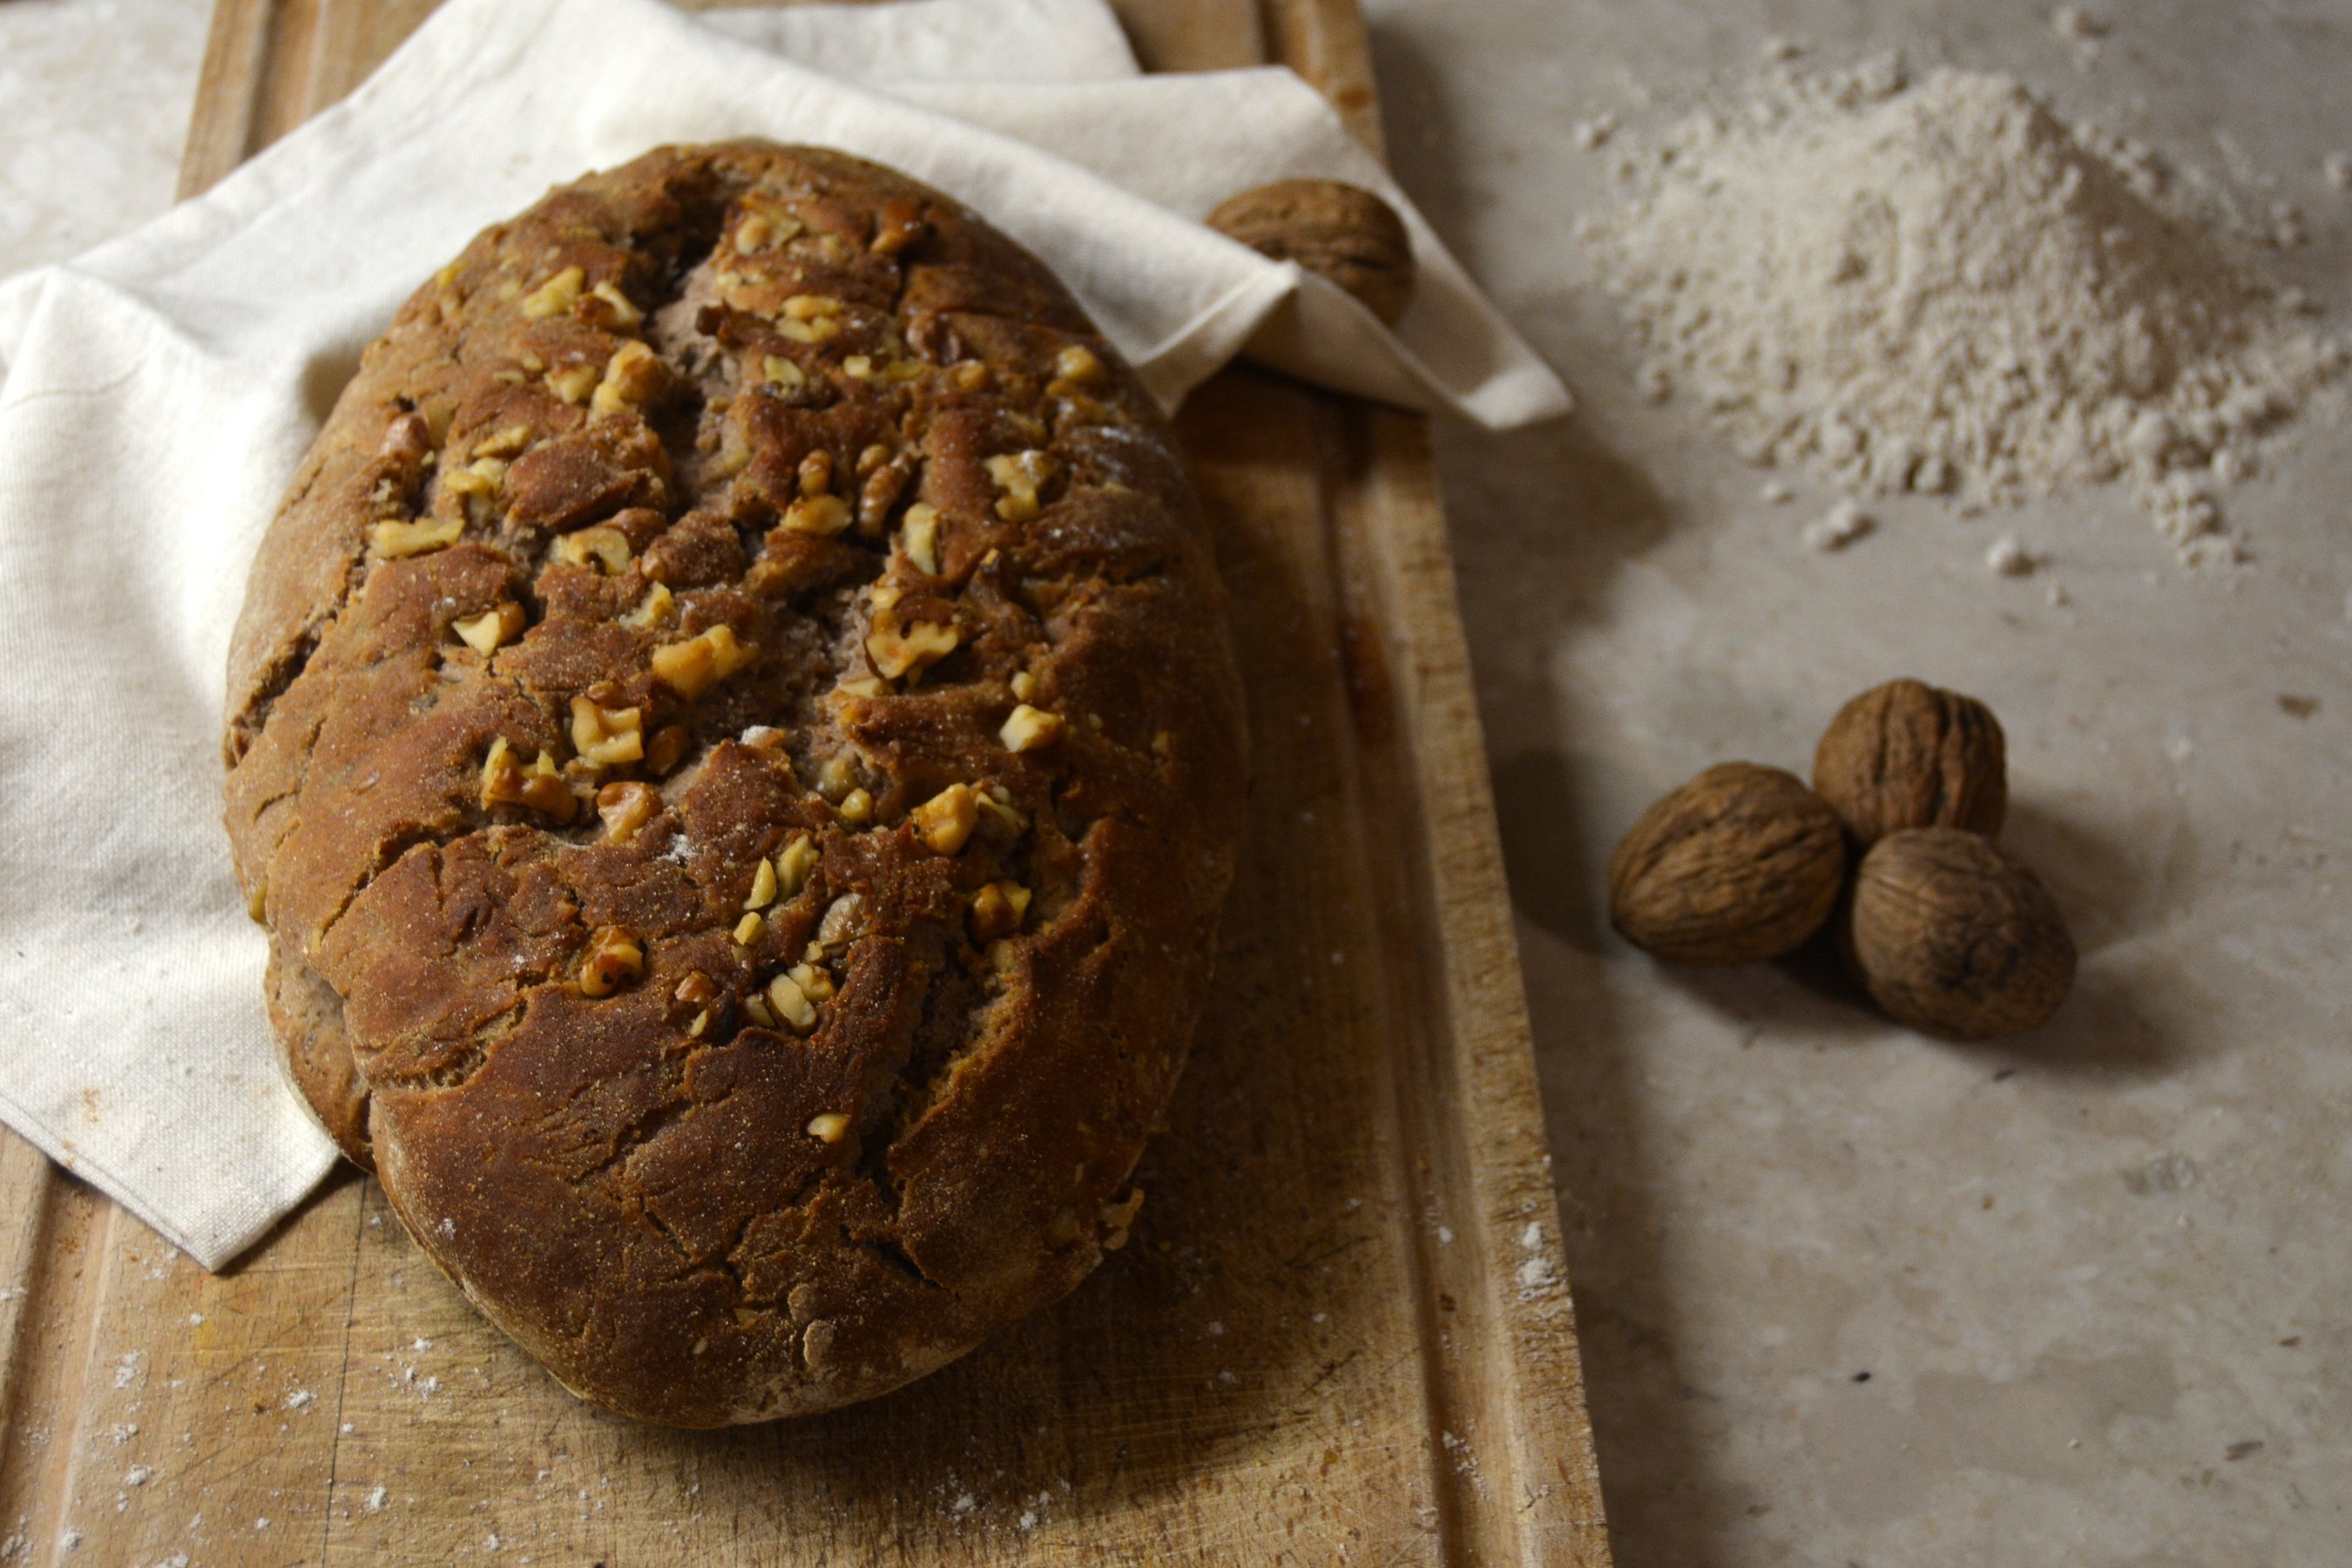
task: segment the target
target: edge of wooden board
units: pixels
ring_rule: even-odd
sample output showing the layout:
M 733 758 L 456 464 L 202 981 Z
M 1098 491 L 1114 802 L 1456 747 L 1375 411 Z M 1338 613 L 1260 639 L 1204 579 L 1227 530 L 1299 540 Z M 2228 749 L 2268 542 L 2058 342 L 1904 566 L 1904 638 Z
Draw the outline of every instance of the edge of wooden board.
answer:
M 1359 702 L 1359 786 L 1368 817 L 1390 835 L 1368 863 L 1384 925 L 1407 1147 L 1418 1150 L 1405 1176 L 1454 1235 L 1417 1228 L 1441 1460 L 1463 1506 L 1463 1561 L 1603 1568 L 1611 1558 L 1515 931 L 1448 539 L 1423 417 L 1323 399 L 1333 562 L 1344 621 L 1339 631 Z M 1454 1448 L 1505 1433 L 1508 1476 L 1464 1472 Z
M 1438 1212 L 1471 1216 L 1472 1230 L 1453 1247 L 1420 1235 L 1428 1342 L 1438 1350 L 1433 1394 L 1440 1418 L 1494 1419 L 1509 1434 L 1511 1504 L 1474 1510 L 1492 1530 L 1460 1541 L 1468 1560 L 1605 1567 L 1611 1555 L 1510 898 L 1447 528 L 1426 417 L 1322 395 L 1332 552 L 1346 622 L 1337 629 L 1359 700 L 1360 784 L 1367 811 L 1399 829 L 1395 855 L 1371 858 L 1392 952 L 1423 963 L 1400 972 L 1402 1105 L 1423 1149 L 1407 1178 L 1422 1178 Z M 1262 0 L 1273 54 L 1324 93 L 1361 142 L 1385 156 L 1370 40 L 1358 0 Z M 1437 1333 L 1438 1300 L 1478 1301 L 1487 1332 Z M 1460 1475 L 1440 1451 L 1441 1468 L 1473 1502 L 1486 1501 L 1487 1478 Z M 1462 1342 L 1488 1347 L 1483 1358 L 1463 1354 Z

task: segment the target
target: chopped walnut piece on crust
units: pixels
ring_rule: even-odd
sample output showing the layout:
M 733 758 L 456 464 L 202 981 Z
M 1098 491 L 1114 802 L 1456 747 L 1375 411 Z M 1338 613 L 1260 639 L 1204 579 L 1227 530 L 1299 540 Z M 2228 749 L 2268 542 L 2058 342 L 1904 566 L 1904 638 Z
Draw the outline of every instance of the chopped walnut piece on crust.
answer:
M 1033 898 L 1032 890 L 1010 880 L 986 883 L 971 900 L 970 924 L 973 939 L 982 944 L 1012 935 L 1020 929 Z
M 954 624 L 942 622 L 914 622 L 901 626 L 893 616 L 884 625 L 878 616 L 877 628 L 866 640 L 866 647 L 877 671 L 885 678 L 899 679 L 917 674 L 954 650 L 960 643 L 960 634 Z
M 908 509 L 901 526 L 901 547 L 908 562 L 926 575 L 937 575 L 940 571 L 938 550 L 940 519 L 937 509 L 926 503 L 918 503 Z
M 525 628 L 528 616 L 520 605 L 507 600 L 477 616 L 459 619 L 452 623 L 452 628 L 461 640 L 479 653 L 488 656 L 502 646 L 517 639 Z
M 978 796 L 969 785 L 955 783 L 913 811 L 912 816 L 919 835 L 933 850 L 944 855 L 954 855 L 963 847 L 978 822 L 980 811 Z
M 655 648 L 650 659 L 655 675 L 683 698 L 695 699 L 748 667 L 757 656 L 758 647 L 739 641 L 731 626 L 720 624 L 688 640 Z
M 642 710 L 635 707 L 618 709 L 603 707 L 586 694 L 572 698 L 571 731 L 574 751 L 581 758 L 598 766 L 612 767 L 639 761 L 643 757 Z
M 659 793 L 643 783 L 624 782 L 606 784 L 597 793 L 596 806 L 611 842 L 626 843 L 660 810 Z
M 780 973 L 772 978 L 766 990 L 766 999 L 771 1011 L 778 1020 L 796 1033 L 805 1034 L 814 1027 L 818 1018 L 815 1005 L 796 980 L 790 973 Z
M 521 299 L 520 309 L 525 317 L 531 320 L 541 320 L 568 312 L 580 297 L 585 278 L 583 268 L 576 265 L 564 268 Z
M 618 927 L 605 927 L 595 933 L 581 973 L 581 990 L 590 997 L 604 997 L 641 978 L 646 971 L 646 957 L 642 942 L 632 933 Z
M 848 503 L 833 495 L 818 494 L 813 496 L 805 495 L 791 502 L 784 511 L 782 526 L 791 531 L 818 537 L 829 537 L 840 533 L 849 526 L 853 517 Z
M 486 806 L 511 805 L 526 806 L 561 823 L 569 823 L 576 813 L 578 802 L 551 755 L 542 749 L 530 766 L 525 766 L 504 737 L 496 740 L 486 757 L 480 774 L 480 803 Z
M 1058 463 L 1050 454 L 1042 450 L 1029 450 L 989 458 L 985 465 L 990 477 L 1003 494 L 995 504 L 996 514 L 1006 522 L 1021 523 L 1034 521 L 1041 512 L 1040 490 L 1058 471 Z
M 411 521 L 389 521 L 374 523 L 370 533 L 371 552 L 383 559 L 399 559 L 443 549 L 457 542 L 463 536 L 464 520 L 450 518 Z
M 1000 729 L 1000 739 L 1008 752 L 1022 752 L 1041 750 L 1055 743 L 1066 730 L 1066 722 L 1061 715 L 1032 706 L 1024 701 L 1014 708 Z
M 774 859 L 779 896 L 788 899 L 796 896 L 806 884 L 821 858 L 810 836 L 804 832 L 793 836 Z
M 684 724 L 672 724 L 656 731 L 646 744 L 646 765 L 656 774 L 667 774 L 678 765 L 691 743 L 690 732 Z

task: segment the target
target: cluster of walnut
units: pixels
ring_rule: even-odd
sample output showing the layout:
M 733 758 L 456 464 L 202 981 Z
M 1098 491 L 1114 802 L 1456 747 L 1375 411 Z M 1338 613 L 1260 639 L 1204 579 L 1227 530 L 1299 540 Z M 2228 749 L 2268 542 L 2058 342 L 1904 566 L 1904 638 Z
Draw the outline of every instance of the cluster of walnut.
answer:
M 1995 845 L 2007 805 L 2004 735 L 1990 710 L 1973 699 L 1903 679 L 1864 692 L 1843 706 L 1818 742 L 1812 788 L 1783 770 L 1737 762 L 1710 768 L 1645 811 L 1613 853 L 1608 868 L 1612 922 L 1638 946 L 1672 962 L 1709 966 L 1771 959 L 1792 952 L 1833 921 L 1842 955 L 1872 998 L 1896 1022 L 1947 1038 L 1984 1039 L 2028 1032 L 2052 1016 L 2073 984 L 2077 954 L 2053 899 L 2032 871 Z

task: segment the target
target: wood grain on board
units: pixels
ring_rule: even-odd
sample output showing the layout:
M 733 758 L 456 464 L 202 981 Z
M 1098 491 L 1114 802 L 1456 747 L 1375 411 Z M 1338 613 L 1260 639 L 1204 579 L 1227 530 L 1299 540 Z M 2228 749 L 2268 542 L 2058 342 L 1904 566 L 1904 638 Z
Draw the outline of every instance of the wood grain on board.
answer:
M 0 1132 L 0 1563 L 443 1563 L 478 1556 L 552 1563 L 1379 1563 L 1606 1564 L 1607 1549 L 1500 856 L 1425 421 L 1236 369 L 1196 394 L 1180 421 L 1213 516 L 1249 689 L 1255 748 L 1252 824 L 1192 1069 L 1138 1180 L 1150 1195 L 1134 1243 L 1067 1300 L 900 1394 L 821 1418 L 714 1435 L 644 1429 L 577 1403 L 478 1316 L 407 1240 L 373 1183 L 341 1173 L 235 1269 L 207 1275 L 115 1206 Z M 361 80 L 431 9 L 430 0 L 218 0 L 183 175 L 192 195 Z M 1178 70 L 1280 59 L 1322 88 L 1368 144 L 1380 144 L 1369 55 L 1352 0 L 1127 0 L 1119 6 L 1148 67 Z

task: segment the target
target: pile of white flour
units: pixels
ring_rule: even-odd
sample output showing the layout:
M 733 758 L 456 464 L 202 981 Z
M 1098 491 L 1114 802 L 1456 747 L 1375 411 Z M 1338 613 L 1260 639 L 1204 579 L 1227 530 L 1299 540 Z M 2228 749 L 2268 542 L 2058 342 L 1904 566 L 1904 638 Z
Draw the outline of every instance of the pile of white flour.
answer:
M 2346 349 L 2310 330 L 2300 300 L 2263 283 L 2249 246 L 2200 207 L 2147 150 L 2066 125 L 2010 77 L 1946 69 L 1907 85 L 1898 65 L 1883 61 L 1837 77 L 1781 72 L 1737 110 L 1697 113 L 1620 172 L 1638 184 L 1628 202 L 1586 226 L 1589 242 L 1651 357 L 1642 374 L 1653 395 L 1690 395 L 1723 421 L 1743 453 L 1759 464 L 1809 464 L 1859 495 L 1931 492 L 1972 508 L 2127 480 L 2188 562 L 2236 560 L 2216 497 L 2252 468 L 2257 442 L 2347 365 Z

